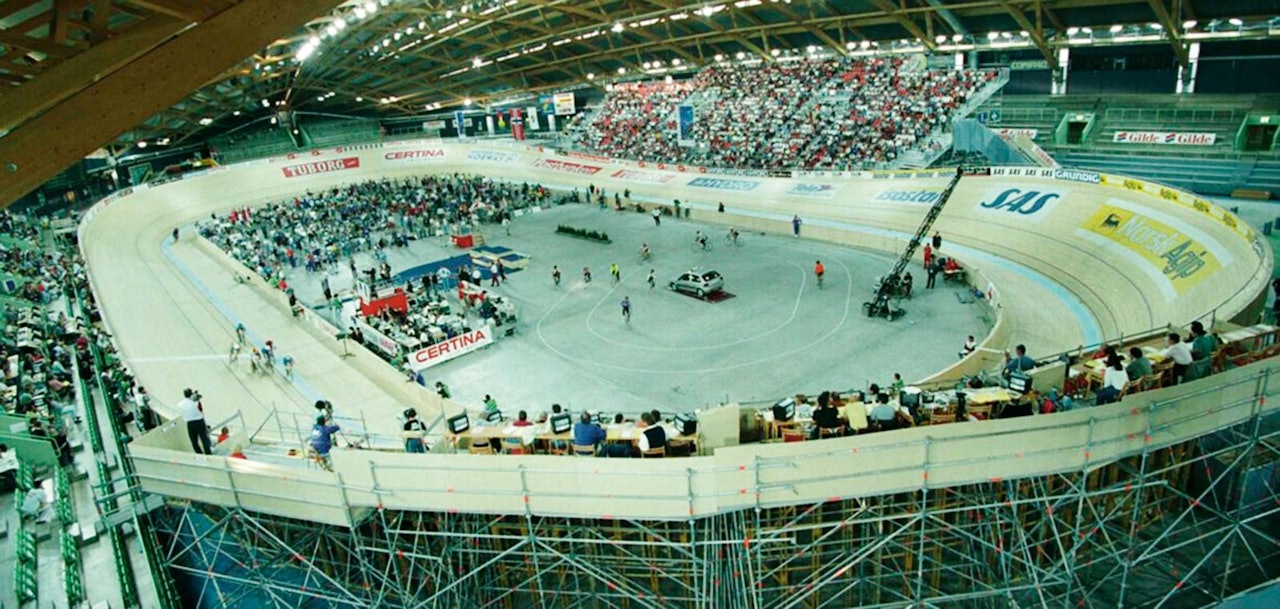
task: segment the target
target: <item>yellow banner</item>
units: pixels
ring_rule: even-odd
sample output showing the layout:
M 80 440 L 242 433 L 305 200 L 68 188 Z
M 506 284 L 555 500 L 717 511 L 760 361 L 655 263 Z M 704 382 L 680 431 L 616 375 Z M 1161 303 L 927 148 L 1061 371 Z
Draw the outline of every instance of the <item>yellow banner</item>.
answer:
M 1084 229 L 1105 237 L 1137 254 L 1151 263 L 1167 278 L 1179 293 L 1191 289 L 1205 278 L 1214 274 L 1221 268 L 1220 262 L 1203 246 L 1179 231 L 1161 222 L 1126 209 L 1104 204 L 1084 225 Z

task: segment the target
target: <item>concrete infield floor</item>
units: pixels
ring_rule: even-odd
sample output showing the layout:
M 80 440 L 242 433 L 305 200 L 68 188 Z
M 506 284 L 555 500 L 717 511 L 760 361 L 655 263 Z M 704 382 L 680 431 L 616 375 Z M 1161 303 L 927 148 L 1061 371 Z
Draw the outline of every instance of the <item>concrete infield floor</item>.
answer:
M 926 275 L 917 263 L 910 268 L 916 280 L 915 297 L 901 304 L 909 313 L 897 322 L 865 318 L 860 305 L 871 297 L 875 279 L 889 270 L 894 260 L 888 255 L 779 235 L 743 234 L 741 248 L 722 245 L 727 228 L 666 217 L 658 227 L 646 213 L 605 211 L 586 205 L 568 205 L 516 218 L 507 237 L 499 225 L 480 228 L 488 243 L 532 256 L 527 269 L 509 273 L 507 284 L 489 291 L 510 297 L 520 306 L 516 336 L 426 370 L 427 381 L 444 380 L 459 403 L 475 409 L 489 393 L 510 416 L 520 409 L 543 412 L 555 401 L 569 408 L 633 414 L 642 410 L 685 411 L 726 402 L 769 400 L 798 392 L 865 387 L 870 382 L 888 383 L 897 371 L 908 381 L 921 378 L 954 363 L 966 335 L 984 336 L 993 318 L 985 302 L 962 304 L 957 296 L 964 288 L 939 281 L 936 290 L 924 290 Z M 715 304 L 665 289 L 669 281 L 693 266 L 717 270 L 725 277 L 725 290 L 736 297 Z M 393 272 L 459 254 L 442 236 L 387 250 Z M 296 269 L 288 277 L 303 302 L 321 302 L 320 275 Z M 559 224 L 609 233 L 612 244 L 598 244 L 553 233 Z M 334 289 L 351 285 L 348 268 L 341 264 L 329 278 Z M 713 250 L 699 253 L 691 244 L 698 229 L 707 234 Z M 822 290 L 816 286 L 812 270 L 819 259 L 828 269 Z M 633 313 L 630 327 L 621 318 L 620 300 L 629 295 Z M 648 242 L 655 256 L 651 263 L 639 264 L 640 244 Z M 615 286 L 607 270 L 614 261 L 621 267 L 621 282 Z M 551 279 L 552 265 L 559 265 L 563 281 L 557 289 Z M 356 255 L 361 270 L 373 264 L 370 253 Z M 657 289 L 650 290 L 645 279 L 650 268 L 656 271 Z M 593 282 L 583 282 L 582 266 L 591 266 Z

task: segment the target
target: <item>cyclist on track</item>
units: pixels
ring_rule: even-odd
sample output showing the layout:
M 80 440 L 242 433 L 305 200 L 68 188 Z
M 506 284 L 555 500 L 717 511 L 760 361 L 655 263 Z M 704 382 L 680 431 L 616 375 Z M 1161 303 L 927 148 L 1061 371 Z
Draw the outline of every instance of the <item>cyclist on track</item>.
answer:
M 641 261 L 647 261 L 651 260 L 651 251 L 649 246 L 645 242 L 641 248 Z
M 631 316 L 631 304 L 628 296 L 624 296 L 620 304 L 621 306 L 622 315 L 626 323 L 629 325 Z
M 825 268 L 820 260 L 815 262 L 814 272 L 816 276 L 818 286 L 821 287 L 823 282 L 823 277 L 825 273 Z
M 730 227 L 728 231 L 728 235 L 730 243 L 734 245 L 738 244 L 739 235 L 739 231 L 734 227 Z

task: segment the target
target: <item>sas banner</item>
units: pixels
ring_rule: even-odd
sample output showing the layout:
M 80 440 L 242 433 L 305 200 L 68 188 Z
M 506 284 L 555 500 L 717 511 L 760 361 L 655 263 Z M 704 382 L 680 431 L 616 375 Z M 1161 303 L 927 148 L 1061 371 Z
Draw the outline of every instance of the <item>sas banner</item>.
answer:
M 409 366 L 415 371 L 420 371 L 487 346 L 493 343 L 492 331 L 488 326 L 484 326 L 465 334 L 459 335 L 442 342 L 428 346 L 413 353 L 409 357 Z
M 1082 228 L 1125 248 L 1145 259 L 1165 276 L 1179 294 L 1194 287 L 1204 279 L 1216 273 L 1221 267 L 1219 260 L 1210 250 L 1218 248 L 1207 247 L 1165 223 L 1124 208 L 1104 203 Z
M 1213 146 L 1216 141 L 1216 134 L 1210 133 L 1164 132 L 1136 131 L 1117 131 L 1113 137 L 1113 142 L 1122 143 L 1175 145 L 1202 146 Z

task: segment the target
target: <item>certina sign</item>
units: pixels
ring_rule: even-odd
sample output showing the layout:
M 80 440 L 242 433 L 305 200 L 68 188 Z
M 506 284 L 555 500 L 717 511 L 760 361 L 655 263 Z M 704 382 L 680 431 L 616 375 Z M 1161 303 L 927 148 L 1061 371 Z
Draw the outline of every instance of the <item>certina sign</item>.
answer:
M 1214 145 L 1216 141 L 1216 134 L 1212 133 L 1155 132 L 1139 131 L 1117 131 L 1112 138 L 1114 142 L 1123 143 L 1210 146 Z
M 930 205 L 936 202 L 941 195 L 942 189 L 938 188 L 929 188 L 901 189 L 896 188 L 886 190 L 875 196 L 872 200 L 878 202 L 900 202 L 905 203 L 928 204 Z
M 344 158 L 313 162 L 287 166 L 281 168 L 286 179 L 316 174 L 359 168 L 360 164 L 358 157 L 348 157 Z
M 385 161 L 394 162 L 426 162 L 445 159 L 445 152 L 443 149 L 414 149 L 410 150 L 397 150 L 386 152 L 383 157 Z
M 479 150 L 470 150 L 467 156 L 468 160 L 487 163 L 500 164 L 507 164 L 517 161 L 517 155 L 513 153 L 507 152 L 479 149 Z
M 409 357 L 409 366 L 417 372 L 489 345 L 493 342 L 491 330 L 486 326 L 465 334 L 459 335 L 442 342 L 426 347 L 415 352 Z
M 687 182 L 689 186 L 722 190 L 739 191 L 749 191 L 754 189 L 761 183 L 757 181 L 717 178 L 712 178 L 700 177 Z
M 539 159 L 532 164 L 536 167 L 551 169 L 557 171 L 582 175 L 592 175 L 601 171 L 601 167 L 553 159 Z
M 618 170 L 609 175 L 613 178 L 632 182 L 662 184 L 669 181 L 675 177 L 674 174 L 667 174 L 630 170 Z

